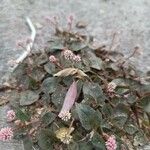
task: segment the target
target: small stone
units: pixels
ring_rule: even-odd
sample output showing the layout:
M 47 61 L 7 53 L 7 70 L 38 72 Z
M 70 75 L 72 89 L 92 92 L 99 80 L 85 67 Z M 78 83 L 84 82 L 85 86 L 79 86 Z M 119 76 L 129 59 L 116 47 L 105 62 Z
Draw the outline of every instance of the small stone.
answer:
M 80 21 L 78 23 L 77 21 L 76 27 L 79 28 L 86 28 L 87 24 L 86 22 Z

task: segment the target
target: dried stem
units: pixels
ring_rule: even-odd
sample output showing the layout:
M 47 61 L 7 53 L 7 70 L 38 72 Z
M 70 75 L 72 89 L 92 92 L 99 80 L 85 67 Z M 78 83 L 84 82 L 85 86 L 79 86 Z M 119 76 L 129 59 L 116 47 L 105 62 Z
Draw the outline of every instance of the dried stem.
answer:
M 13 65 L 13 70 L 14 70 L 19 66 L 17 65 L 23 62 L 23 61 L 31 52 L 32 47 L 35 39 L 36 33 L 36 31 L 34 26 L 30 19 L 30 17 L 29 19 L 27 16 L 26 21 L 31 31 L 31 35 L 30 39 L 31 37 L 31 42 L 28 43 L 26 47 L 26 51 L 15 61 L 16 63 L 14 67 Z
M 127 57 L 121 64 L 120 66 L 122 67 L 125 63 L 137 53 L 138 49 L 136 48 L 135 48 L 132 54 Z
M 115 39 L 116 37 L 116 33 L 113 34 L 113 35 L 111 44 L 109 50 L 111 51 L 114 44 Z

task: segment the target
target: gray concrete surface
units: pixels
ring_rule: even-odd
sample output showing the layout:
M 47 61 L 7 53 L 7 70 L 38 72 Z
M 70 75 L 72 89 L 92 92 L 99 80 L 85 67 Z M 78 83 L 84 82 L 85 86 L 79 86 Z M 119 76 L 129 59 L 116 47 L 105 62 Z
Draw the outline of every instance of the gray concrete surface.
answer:
M 0 78 L 0 85 L 3 83 L 11 71 L 10 60 L 14 60 L 22 54 L 23 50 L 16 48 L 16 42 L 21 39 L 26 39 L 30 34 L 28 27 L 25 23 L 25 17 L 28 16 L 30 17 L 34 24 L 39 23 L 44 27 L 37 30 L 38 34 L 36 38 L 35 48 L 41 49 L 44 45 L 46 40 L 51 36 L 53 31 L 50 26 L 47 25 L 44 18 L 47 16 L 58 16 L 60 21 L 63 26 L 66 22 L 65 20 L 69 14 L 73 14 L 76 16 L 76 20 L 82 20 L 88 23 L 87 29 L 92 35 L 102 43 L 109 45 L 111 44 L 113 34 L 116 33 L 117 34 L 115 42 L 115 45 L 118 45 L 115 50 L 122 51 L 127 55 L 131 53 L 135 45 L 139 45 L 144 53 L 131 61 L 144 73 L 150 69 L 150 20 L 149 22 L 150 14 L 150 1 L 148 0 L 86 0 L 43 0 L 0 0 Z M 21 144 L 15 141 L 5 143 L 0 143 L 0 150 L 20 150 Z M 1 107 L 0 120 L 4 120 L 2 111 L 5 111 L 5 107 Z M 4 121 L 0 121 L 0 126 L 4 125 Z
M 119 43 L 117 49 L 117 50 L 122 51 L 126 54 L 131 53 L 134 46 L 139 45 L 143 51 L 143 55 L 139 56 L 138 58 L 133 60 L 139 69 L 145 72 L 149 70 L 150 64 L 149 58 L 150 54 L 150 24 L 149 20 L 150 16 L 150 0 L 128 0 L 124 1 L 120 0 L 86 0 L 86 2 L 83 0 L 61 0 L 61 2 L 58 0 L 40 0 L 36 1 L 32 0 L 0 0 L 0 65 L 0 71 L 1 81 L 10 70 L 10 59 L 15 59 L 23 52 L 16 49 L 16 42 L 21 39 L 25 39 L 29 36 L 30 32 L 25 22 L 25 16 L 29 16 L 36 25 L 37 22 L 42 24 L 43 28 L 40 30 L 38 30 L 38 35 L 36 38 L 37 43 L 35 47 L 41 48 L 44 44 L 44 40 L 48 39 L 51 36 L 52 30 L 50 26 L 47 26 L 44 18 L 47 16 L 58 16 L 62 24 L 65 24 L 66 19 L 69 14 L 73 14 L 76 16 L 76 20 L 82 20 L 87 22 L 88 24 L 87 30 L 98 39 L 99 39 L 101 43 L 105 43 L 109 45 L 111 43 L 113 34 L 117 32 L 117 38 L 115 42 Z M 45 38 L 43 39 L 43 34 Z

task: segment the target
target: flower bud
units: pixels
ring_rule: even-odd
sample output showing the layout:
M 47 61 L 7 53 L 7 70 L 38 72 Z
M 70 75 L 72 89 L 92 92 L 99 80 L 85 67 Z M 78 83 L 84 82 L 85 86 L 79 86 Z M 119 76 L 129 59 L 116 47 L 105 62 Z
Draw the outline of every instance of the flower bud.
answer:
M 53 55 L 52 54 L 49 58 L 50 62 L 54 63 L 58 61 L 57 60 L 55 56 Z
M 8 127 L 4 127 L 6 128 L 2 128 L 0 131 L 0 141 L 7 141 L 11 140 L 13 136 L 13 132 L 12 128 Z
M 114 135 L 111 135 L 108 139 L 105 144 L 106 145 L 106 149 L 109 150 L 116 150 L 117 148 L 116 139 Z
M 10 122 L 14 120 L 16 116 L 15 111 L 13 110 L 9 110 L 7 113 L 7 120 Z

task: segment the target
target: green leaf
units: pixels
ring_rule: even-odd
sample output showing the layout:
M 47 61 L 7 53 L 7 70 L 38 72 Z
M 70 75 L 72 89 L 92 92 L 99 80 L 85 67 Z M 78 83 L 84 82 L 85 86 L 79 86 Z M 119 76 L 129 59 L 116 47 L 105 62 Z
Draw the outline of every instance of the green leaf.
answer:
M 21 109 L 17 108 L 16 111 L 16 115 L 17 119 L 18 119 L 24 122 L 27 121 L 31 120 L 30 119 L 30 117 L 25 111 L 24 113 Z
M 36 90 L 34 89 L 38 89 L 39 85 L 38 85 L 37 81 L 30 77 L 29 78 L 29 89 Z
M 113 114 L 113 110 L 110 104 L 106 103 L 102 108 L 102 110 L 103 114 L 107 116 L 107 117 L 111 117 Z
M 67 89 L 60 85 L 61 86 L 58 86 L 53 94 L 52 93 L 51 99 L 54 104 L 57 108 L 57 109 L 61 109 L 62 105 L 64 101 L 67 90 Z
M 58 81 L 55 77 L 49 77 L 45 79 L 42 84 L 41 90 L 45 93 L 45 92 L 50 94 L 54 92 L 56 89 L 56 88 Z
M 113 119 L 112 117 L 113 121 L 113 122 L 117 127 L 122 128 L 126 122 L 127 120 L 129 111 L 126 105 L 119 103 L 115 108 L 113 114 Z
M 33 148 L 33 143 L 31 139 L 31 138 L 26 136 L 26 137 L 23 138 L 23 140 L 24 150 L 32 150 Z
M 98 114 L 94 109 L 87 105 L 81 104 L 76 104 L 76 111 L 78 115 L 80 121 L 83 127 L 87 130 L 96 129 L 99 125 L 100 127 L 101 120 L 100 111 Z
M 46 126 L 50 124 L 55 120 L 56 116 L 57 115 L 51 112 L 47 112 L 47 113 L 43 115 L 42 120 L 42 121 Z
M 43 93 L 43 96 L 42 94 L 40 100 L 42 100 L 42 102 L 45 106 L 46 105 L 50 103 L 50 95 L 47 93 Z
M 117 78 L 111 81 L 116 84 L 118 86 L 126 86 L 125 79 L 121 78 Z
M 129 93 L 126 101 L 131 104 L 135 103 L 137 99 L 136 100 L 136 95 L 135 94 L 137 93 L 132 93 L 134 92 L 130 93 Z
M 137 147 L 137 146 L 141 146 L 145 145 L 148 141 L 145 136 L 143 132 L 141 131 L 140 131 L 136 133 L 134 137 L 134 140 L 133 145 Z
M 93 147 L 90 143 L 86 142 L 80 142 L 76 143 L 78 142 L 72 142 L 74 143 L 70 143 L 67 148 L 69 149 L 67 150 L 92 150 L 93 148 Z
M 20 102 L 20 93 L 18 91 L 14 90 L 12 90 L 9 94 L 8 92 L 8 96 L 10 100 L 10 105 L 14 107 L 19 107 L 20 103 L 19 100 Z
M 20 105 L 23 106 L 30 105 L 37 101 L 39 98 L 39 94 L 35 92 L 27 90 L 28 91 L 25 91 L 21 92 Z
M 126 150 L 131 150 L 129 148 L 133 149 L 132 144 L 129 139 L 127 139 L 123 137 L 121 139 L 121 137 L 116 135 L 117 146 L 117 150 L 123 149 L 124 148 Z
M 52 63 L 49 62 L 45 64 L 44 67 L 45 71 L 50 74 L 53 74 L 55 70 L 55 65 Z
M 48 61 L 48 56 L 47 55 L 42 53 L 40 56 L 37 56 L 36 54 L 34 61 L 35 64 L 39 66 L 40 65 L 42 65 Z
M 18 75 L 19 77 L 18 82 L 22 85 L 24 85 L 22 86 L 26 89 L 30 88 L 30 83 L 31 79 L 35 81 L 36 82 L 34 79 L 27 75 L 25 75 L 25 74 L 20 76 L 20 74 Z
M 101 125 L 102 128 L 106 129 L 111 130 L 112 126 L 109 124 L 109 120 L 107 119 L 103 119 Z
M 67 76 L 63 78 L 63 80 L 64 84 L 68 86 L 71 85 L 72 81 L 73 83 L 73 79 L 72 76 Z
M 91 96 L 98 104 L 103 105 L 106 97 L 105 96 L 101 88 L 98 83 L 94 83 L 86 82 L 85 84 L 84 82 L 83 89 L 84 98 L 87 102 L 90 98 L 91 100 Z
M 75 142 L 73 142 L 69 144 L 67 148 L 69 149 L 67 150 L 79 150 L 79 144 Z
M 143 84 L 145 85 L 141 85 L 141 90 L 140 88 L 141 91 L 139 92 L 145 93 L 149 93 L 150 91 L 150 84 Z
M 83 54 L 82 58 L 83 64 L 82 62 L 81 69 L 85 72 L 87 72 L 91 70 L 90 67 L 90 63 L 88 59 L 89 58 L 86 58 Z
M 33 67 L 32 72 L 30 72 L 29 76 L 34 79 L 34 80 L 39 82 L 40 81 L 44 78 L 46 73 L 45 74 L 45 70 L 44 72 L 43 69 L 38 68 L 34 68 Z
M 141 90 L 142 86 L 139 82 L 132 79 L 124 79 L 126 84 L 130 86 L 130 89 L 135 90 L 133 91 L 137 90 L 139 90 L 137 91 Z
M 87 50 L 89 51 L 86 51 L 86 56 L 89 60 L 90 64 L 90 67 L 94 69 L 101 70 L 103 68 L 103 64 L 102 60 L 98 57 L 91 51 Z
M 80 79 L 77 83 L 77 99 L 79 97 L 81 92 L 82 92 L 83 85 L 83 81 L 81 80 Z
M 118 115 L 113 118 L 113 122 L 117 127 L 122 128 L 126 122 L 127 120 L 127 119 L 126 115 L 120 114 L 122 115 Z
M 105 143 L 104 139 L 97 133 L 94 133 L 93 137 L 92 137 L 91 141 L 95 149 L 96 148 L 98 150 L 106 150 Z
M 92 148 L 93 148 L 91 144 L 87 142 L 80 142 L 79 145 L 79 150 L 92 150 Z
M 115 89 L 116 93 L 121 95 L 128 91 L 129 89 L 126 87 L 118 87 Z
M 145 112 L 150 113 L 150 96 L 146 96 L 142 98 L 140 102 L 140 104 Z
M 62 40 L 60 39 L 53 39 L 49 41 L 48 42 L 49 47 L 45 50 L 48 52 L 55 52 L 55 51 L 64 49 L 64 45 Z
M 135 125 L 134 127 L 134 123 L 131 124 L 129 123 L 125 125 L 125 129 L 128 134 L 133 135 L 138 129 Z
M 52 150 L 53 148 L 53 143 L 55 139 L 54 140 L 54 135 L 50 130 L 46 129 L 42 129 L 39 134 L 38 137 L 38 144 L 42 150 Z
M 115 71 L 119 71 L 119 68 L 117 63 L 110 63 L 107 68 L 109 68 Z
M 69 45 L 69 49 L 72 49 L 74 51 L 79 51 L 87 46 L 87 44 L 88 43 L 79 41 L 75 41 L 73 42 Z

